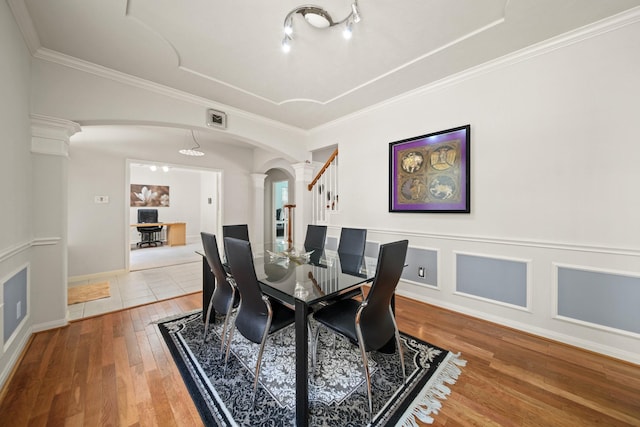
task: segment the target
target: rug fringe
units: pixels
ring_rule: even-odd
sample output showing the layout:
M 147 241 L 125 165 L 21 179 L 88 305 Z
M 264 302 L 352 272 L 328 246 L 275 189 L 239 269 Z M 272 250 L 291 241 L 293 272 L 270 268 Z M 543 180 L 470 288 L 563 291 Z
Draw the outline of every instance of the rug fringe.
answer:
M 450 353 L 450 357 L 445 360 L 439 368 L 438 373 L 430 380 L 434 382 L 433 387 L 427 387 L 425 391 L 415 399 L 413 407 L 405 413 L 396 425 L 406 427 L 418 427 L 418 420 L 423 423 L 431 424 L 435 421 L 431 415 L 436 415 L 442 407 L 441 400 L 446 400 L 451 390 L 445 383 L 451 385 L 455 384 L 461 372 L 461 367 L 466 366 L 467 361 L 460 358 L 461 354 Z
M 157 324 L 166 322 L 179 319 L 197 313 L 202 312 L 202 309 L 195 309 L 190 311 L 177 314 L 163 318 L 149 321 L 148 325 Z

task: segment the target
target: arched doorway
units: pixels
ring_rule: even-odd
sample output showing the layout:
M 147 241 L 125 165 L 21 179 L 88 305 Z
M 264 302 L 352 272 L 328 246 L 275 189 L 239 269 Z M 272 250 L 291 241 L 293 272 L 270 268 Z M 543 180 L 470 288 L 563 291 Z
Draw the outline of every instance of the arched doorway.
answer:
M 295 204 L 294 196 L 295 194 L 295 181 L 293 176 L 288 171 L 278 168 L 272 168 L 265 172 L 267 176 L 265 180 L 264 191 L 264 242 L 275 242 L 279 240 L 286 240 L 289 220 L 286 216 L 284 205 L 289 204 Z

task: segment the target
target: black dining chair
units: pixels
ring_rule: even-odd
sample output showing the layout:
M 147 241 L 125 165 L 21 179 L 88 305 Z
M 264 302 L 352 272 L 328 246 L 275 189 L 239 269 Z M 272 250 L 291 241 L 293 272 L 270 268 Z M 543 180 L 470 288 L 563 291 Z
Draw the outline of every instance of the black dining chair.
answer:
M 304 248 L 307 252 L 313 250 L 321 253 L 324 249 L 327 231 L 327 226 L 319 225 L 314 225 L 310 224 L 307 226 L 307 230 L 304 243 Z
M 359 228 L 342 228 L 341 231 L 339 243 L 337 250 L 338 254 L 346 254 L 364 257 L 366 244 L 367 230 Z
M 319 309 L 313 315 L 319 326 L 316 330 L 313 347 L 313 365 L 315 369 L 318 338 L 320 333 L 321 325 L 346 338 L 360 348 L 367 385 L 370 422 L 373 415 L 371 382 L 367 356 L 367 352 L 381 350 L 394 336 L 401 363 L 404 383 L 406 382 L 406 375 L 402 347 L 398 329 L 391 303 L 392 299 L 403 269 L 408 246 L 408 239 L 382 245 L 379 252 L 376 273 L 369 292 L 362 302 L 352 299 L 344 299 Z
M 364 259 L 366 244 L 367 230 L 359 228 L 342 228 L 337 252 L 341 262 L 341 266 L 343 272 L 348 274 L 359 275 L 360 266 L 364 263 Z M 363 287 L 345 293 L 336 298 L 341 299 L 352 298 L 356 296 L 360 296 L 364 298 Z M 346 265 L 342 265 L 343 261 Z M 356 262 L 360 262 L 359 266 Z
M 223 241 L 225 257 L 226 258 L 227 251 L 226 246 L 226 242 L 223 240 L 227 237 L 235 238 L 246 241 L 250 241 L 249 237 L 248 226 L 247 224 L 237 224 L 235 225 L 223 225 L 222 227 Z
M 295 322 L 295 312 L 278 302 L 270 300 L 267 296 L 263 294 L 256 276 L 251 247 L 248 241 L 228 237 L 224 239 L 227 250 L 227 260 L 240 295 L 240 301 L 234 321 L 234 328 L 230 329 L 225 360 L 225 368 L 227 363 L 234 331 L 236 328 L 247 340 L 260 344 L 255 372 L 253 402 L 255 403 L 255 398 L 265 344 L 268 336 Z
M 223 238 L 229 237 L 238 239 L 243 240 L 249 242 L 249 233 L 247 224 L 238 224 L 236 225 L 223 225 L 222 230 L 223 234 Z
M 364 276 L 361 269 L 365 263 L 365 260 L 363 256 L 354 255 L 350 254 L 339 254 L 338 258 L 340 262 L 340 267 L 342 272 L 348 274 L 356 276 Z M 360 293 L 357 289 L 358 292 L 353 291 L 356 295 Z
M 240 298 L 233 279 L 225 270 L 220 257 L 216 236 L 213 234 L 201 232 L 201 237 L 206 260 L 215 278 L 216 284 L 207 308 L 203 339 L 205 343 L 210 322 L 210 318 L 212 309 L 224 316 L 224 323 L 221 340 L 221 350 L 224 348 L 227 332 L 229 318 L 233 310 L 238 306 Z

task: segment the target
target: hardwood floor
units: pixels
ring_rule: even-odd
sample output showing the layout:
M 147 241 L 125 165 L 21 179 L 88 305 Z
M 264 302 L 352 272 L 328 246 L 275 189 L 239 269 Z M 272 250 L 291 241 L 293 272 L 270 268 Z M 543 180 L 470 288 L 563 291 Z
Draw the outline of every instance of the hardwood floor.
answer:
M 74 322 L 67 327 L 35 334 L 9 383 L 5 387 L 0 405 L 0 424 L 4 426 L 81 426 L 193 426 L 202 425 L 199 415 L 153 321 L 201 307 L 201 294 L 197 293 L 166 301 Z M 444 348 L 461 353 L 467 364 L 439 414 L 435 416 L 434 426 L 640 426 L 640 367 L 570 347 L 411 300 L 399 297 L 397 301 L 397 318 L 401 330 Z

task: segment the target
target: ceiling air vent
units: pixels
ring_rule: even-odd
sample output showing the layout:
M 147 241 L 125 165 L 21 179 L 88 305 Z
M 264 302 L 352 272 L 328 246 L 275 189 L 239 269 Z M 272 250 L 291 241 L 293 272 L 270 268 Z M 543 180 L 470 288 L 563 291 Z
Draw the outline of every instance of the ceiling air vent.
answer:
M 219 128 L 226 129 L 227 125 L 227 118 L 226 113 L 212 109 L 208 109 L 206 118 L 207 122 L 207 126 Z

